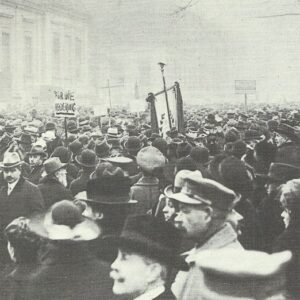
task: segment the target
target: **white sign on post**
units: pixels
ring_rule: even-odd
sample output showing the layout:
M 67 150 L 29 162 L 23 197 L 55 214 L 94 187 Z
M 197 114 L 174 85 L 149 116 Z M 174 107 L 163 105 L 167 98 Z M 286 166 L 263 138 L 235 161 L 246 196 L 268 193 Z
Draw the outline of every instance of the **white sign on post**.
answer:
M 254 94 L 256 91 L 256 81 L 254 80 L 235 80 L 235 90 L 236 94 Z
M 55 101 L 55 116 L 58 117 L 72 117 L 76 116 L 76 103 L 75 99 L 74 92 L 69 91 L 65 91 L 57 89 L 53 89 L 53 93 Z

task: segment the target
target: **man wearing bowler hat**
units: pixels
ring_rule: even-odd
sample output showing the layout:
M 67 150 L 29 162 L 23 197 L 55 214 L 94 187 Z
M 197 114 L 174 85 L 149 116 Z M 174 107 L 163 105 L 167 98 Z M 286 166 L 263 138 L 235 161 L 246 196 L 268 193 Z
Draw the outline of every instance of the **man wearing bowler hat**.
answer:
M 173 190 L 165 191 L 167 197 L 177 201 L 179 206 L 179 211 L 174 220 L 182 230 L 186 237 L 194 241 L 195 245 L 191 251 L 183 254 L 186 258 L 186 261 L 190 266 L 191 271 L 198 254 L 207 249 L 230 248 L 243 248 L 237 239 L 237 233 L 227 221 L 228 218 L 240 197 L 232 190 L 213 180 L 203 178 L 201 174 L 193 172 L 186 175 L 183 179 L 183 187 L 179 193 L 172 193 Z M 190 279 L 189 273 L 179 272 L 172 287 L 173 292 L 179 300 L 183 289 Z M 200 287 L 194 285 L 195 290 Z
M 180 244 L 180 235 L 177 229 L 168 223 L 149 215 L 140 215 L 128 217 L 120 237 L 108 237 L 112 244 L 118 248 L 118 256 L 112 264 L 110 275 L 114 281 L 113 290 L 114 294 L 121 295 L 128 295 L 129 299 L 140 300 L 155 300 L 153 299 L 169 300 L 176 299 L 170 290 L 166 286 L 170 273 L 173 268 L 183 270 L 187 267 L 183 259 L 178 255 L 178 251 Z
M 38 187 L 42 193 L 46 208 L 48 208 L 55 203 L 61 200 L 73 200 L 73 197 L 69 189 L 67 189 L 67 177 L 66 164 L 61 162 L 58 157 L 51 157 L 44 162 L 44 166 L 46 175 L 42 179 Z
M 6 244 L 3 239 L 2 233 L 4 228 L 13 220 L 21 216 L 28 217 L 35 213 L 42 212 L 44 209 L 44 204 L 42 196 L 37 186 L 24 179 L 21 174 L 21 168 L 22 162 L 17 152 L 9 152 L 4 155 L 3 161 L 0 166 L 3 171 L 3 174 L 5 183 L 0 192 L 0 246 L 0 260 L 7 258 Z
M 76 163 L 80 166 L 81 170 L 79 172 L 79 177 L 71 182 L 70 189 L 72 193 L 74 196 L 83 191 L 86 191 L 86 185 L 89 179 L 91 174 L 95 169 L 100 160 L 98 158 L 93 150 L 85 149 L 87 150 L 83 150 L 81 154 L 77 155 L 75 158 Z

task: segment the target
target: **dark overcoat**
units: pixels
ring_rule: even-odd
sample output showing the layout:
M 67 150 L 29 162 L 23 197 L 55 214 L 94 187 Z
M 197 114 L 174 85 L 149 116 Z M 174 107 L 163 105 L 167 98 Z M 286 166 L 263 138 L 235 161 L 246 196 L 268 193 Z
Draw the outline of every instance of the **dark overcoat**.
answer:
M 42 179 L 40 184 L 38 186 L 42 194 L 45 204 L 46 208 L 48 208 L 53 205 L 53 204 L 62 200 L 73 200 L 73 197 L 70 191 L 66 188 L 56 179 L 52 177 L 47 176 Z

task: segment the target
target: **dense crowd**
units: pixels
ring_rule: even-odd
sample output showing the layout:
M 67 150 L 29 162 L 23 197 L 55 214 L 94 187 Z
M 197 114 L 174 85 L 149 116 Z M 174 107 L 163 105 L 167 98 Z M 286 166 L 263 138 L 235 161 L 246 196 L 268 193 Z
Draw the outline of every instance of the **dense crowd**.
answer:
M 98 117 L 90 110 L 82 110 L 77 117 L 64 120 L 47 113 L 35 110 L 0 115 L 0 261 L 1 299 L 126 299 L 147 300 L 154 299 L 207 300 L 254 299 L 259 300 L 300 299 L 300 111 L 267 106 L 244 113 L 234 110 L 217 110 L 187 106 L 184 111 L 185 132 L 178 132 L 175 127 L 167 132 L 157 132 L 151 125 L 148 113 L 134 114 L 122 109 L 110 112 L 110 116 Z

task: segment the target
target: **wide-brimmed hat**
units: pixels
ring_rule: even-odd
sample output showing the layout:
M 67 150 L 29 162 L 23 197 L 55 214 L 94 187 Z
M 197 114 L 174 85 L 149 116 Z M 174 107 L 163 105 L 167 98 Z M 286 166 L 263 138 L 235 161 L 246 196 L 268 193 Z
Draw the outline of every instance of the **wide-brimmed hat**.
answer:
M 130 206 L 135 204 L 138 202 L 135 200 L 131 200 L 129 195 L 130 191 L 131 182 L 129 177 L 124 175 L 124 171 L 119 167 L 114 166 L 110 165 L 103 170 L 101 177 L 89 180 L 87 184 L 87 199 L 84 199 L 84 201 L 91 202 L 101 205 L 109 206 L 116 205 L 125 205 Z
M 45 173 L 46 171 L 47 175 L 51 175 L 58 171 L 59 170 L 66 167 L 67 164 L 66 163 L 62 163 L 58 157 L 52 157 L 48 159 L 43 163 L 45 169 Z
M 107 138 L 110 139 L 118 139 L 122 137 L 122 134 L 119 134 L 118 128 L 116 127 L 110 127 L 109 129 L 108 127 L 107 134 Z
M 124 144 L 124 148 L 129 152 L 138 152 L 143 146 L 143 145 L 140 139 L 136 136 L 130 136 L 126 142 Z
M 40 155 L 45 157 L 46 155 L 47 157 L 47 153 L 44 150 L 42 146 L 37 145 L 33 145 L 30 151 L 29 153 L 28 151 L 28 155 Z
M 94 151 L 88 149 L 81 151 L 81 154 L 80 154 L 75 157 L 75 161 L 81 166 L 90 168 L 94 167 L 99 163 L 99 159 L 96 155 Z
M 108 144 L 106 140 L 101 141 L 103 142 L 96 143 L 95 148 L 95 152 L 97 156 L 101 158 L 109 156 L 110 148 L 111 150 L 112 146 Z
M 164 155 L 156 148 L 152 146 L 148 146 L 148 147 L 143 148 L 138 152 L 136 160 L 138 165 L 144 170 L 150 172 L 151 172 L 155 169 L 162 167 L 164 167 L 166 163 L 166 159 Z
M 46 213 L 38 215 L 31 219 L 28 225 L 31 231 L 44 238 L 55 241 L 68 242 L 83 242 L 93 240 L 99 237 L 100 233 L 100 230 L 97 224 L 91 220 L 82 216 L 80 209 L 75 204 L 68 200 L 63 200 L 52 205 Z
M 4 162 L 0 163 L 0 167 L 3 169 L 8 169 L 16 167 L 22 164 L 24 162 L 22 161 L 21 160 L 19 154 L 16 152 L 7 152 L 4 156 L 3 161 Z
M 126 221 L 120 236 L 107 236 L 105 239 L 109 241 L 114 246 L 123 249 L 127 249 L 150 258 L 155 259 L 170 266 L 180 270 L 187 270 L 188 268 L 184 260 L 179 254 L 179 249 L 181 241 L 181 236 L 179 231 L 171 224 L 153 216 L 149 215 L 139 215 L 137 216 L 129 216 Z

